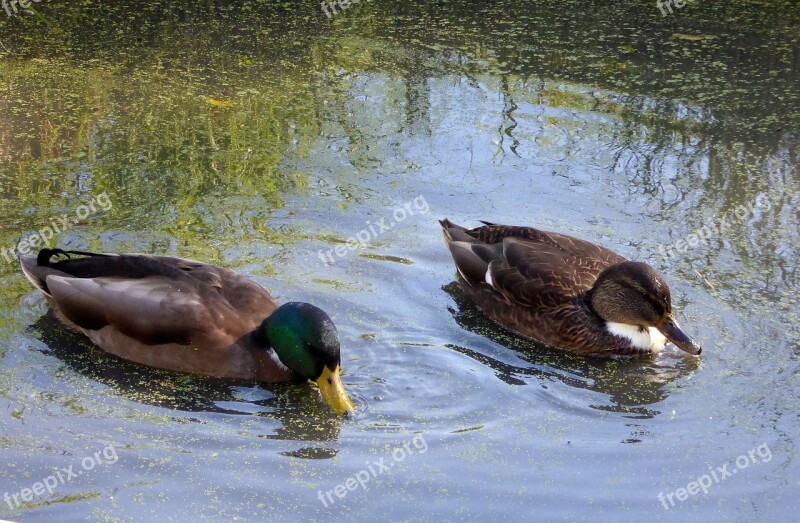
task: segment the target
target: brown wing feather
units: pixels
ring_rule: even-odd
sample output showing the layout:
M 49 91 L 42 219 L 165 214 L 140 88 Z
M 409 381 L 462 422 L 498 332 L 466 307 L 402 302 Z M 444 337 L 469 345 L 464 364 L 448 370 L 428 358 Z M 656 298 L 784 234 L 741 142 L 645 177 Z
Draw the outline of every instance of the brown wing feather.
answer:
M 282 364 L 273 350 L 258 345 L 250 333 L 279 306 L 265 289 L 232 271 L 187 259 L 143 255 L 112 255 L 44 250 L 37 256 L 21 256 L 20 262 L 26 277 L 43 292 L 58 316 L 69 326 L 83 333 L 106 351 L 126 359 L 159 368 L 227 378 L 254 379 L 268 382 L 294 380 L 299 376 Z M 49 260 L 56 254 L 82 255 L 54 263 Z
M 108 325 L 127 336 L 151 345 L 172 343 L 188 344 L 199 338 L 208 338 L 217 327 L 215 320 L 227 312 L 223 303 L 203 303 L 203 289 L 183 282 L 174 282 L 158 276 L 138 279 L 127 279 L 110 277 L 84 278 L 50 275 L 46 279 L 54 304 L 64 317 L 82 329 L 97 331 Z
M 442 219 L 443 233 L 459 272 L 464 289 L 473 297 L 478 305 L 495 321 L 521 334 L 555 346 L 587 354 L 623 354 L 636 352 L 627 342 L 606 332 L 601 321 L 586 304 L 586 294 L 604 269 L 626 259 L 610 250 L 571 236 L 543 231 L 534 228 L 500 225 L 485 222 L 484 226 L 469 230 Z
M 488 223 L 482 227 L 468 230 L 443 219 L 442 225 L 446 241 L 461 275 L 470 285 L 478 285 L 485 281 L 490 264 L 492 268 L 490 273 L 496 289 L 513 299 L 518 299 L 527 306 L 536 297 L 570 297 L 587 292 L 604 269 L 626 259 L 612 251 L 587 241 L 561 234 L 542 231 L 531 227 L 506 226 Z
M 61 316 L 81 329 L 93 331 L 109 326 L 123 334 L 149 344 L 187 344 L 201 339 L 205 345 L 231 343 L 254 328 L 277 308 L 277 304 L 265 289 L 232 271 L 188 259 L 132 254 L 74 257 L 41 267 L 33 256 L 21 256 L 21 264 L 28 279 L 48 296 L 51 303 Z
M 216 288 L 229 304 L 253 324 L 253 328 L 276 309 L 278 305 L 277 301 L 262 287 L 249 279 L 231 270 L 188 259 L 145 255 L 146 257 L 180 270 L 185 274 L 211 287 Z
M 582 245 L 570 242 L 571 238 L 560 235 L 554 241 L 539 241 L 511 236 L 507 236 L 502 239 L 503 248 L 501 262 L 492 264 L 491 276 L 495 287 L 528 306 L 537 299 L 544 300 L 551 306 L 582 294 L 591 289 L 599 274 L 607 267 L 625 259 L 611 251 L 581 241 Z

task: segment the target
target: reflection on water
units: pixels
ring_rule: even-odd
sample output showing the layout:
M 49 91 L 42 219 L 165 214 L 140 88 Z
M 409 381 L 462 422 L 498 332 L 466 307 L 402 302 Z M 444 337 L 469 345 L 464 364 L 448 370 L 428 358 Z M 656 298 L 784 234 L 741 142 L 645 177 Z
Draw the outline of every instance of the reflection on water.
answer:
M 8 514 L 0 500 L 0 519 L 96 519 L 160 521 L 193 515 L 197 520 L 375 519 L 375 513 L 416 520 L 482 519 L 490 513 L 533 520 L 639 519 L 660 509 L 656 494 L 675 490 L 716 465 L 766 442 L 776 458 L 664 513 L 664 518 L 779 520 L 798 503 L 791 487 L 800 480 L 795 463 L 800 343 L 798 264 L 800 237 L 800 5 L 786 1 L 696 2 L 665 17 L 651 1 L 590 5 L 572 0 L 489 2 L 359 2 L 329 21 L 316 2 L 241 1 L 81 3 L 52 0 L 35 5 L 40 16 L 0 17 L 0 251 L 105 192 L 113 204 L 55 238 L 62 247 L 178 255 L 227 266 L 255 279 L 280 298 L 315 302 L 332 315 L 342 335 L 344 380 L 359 408 L 355 417 L 331 417 L 312 384 L 263 385 L 223 382 L 151 370 L 112 358 L 56 325 L 13 262 L 0 257 L 0 493 L 17 491 L 110 440 L 120 443 L 120 460 L 112 467 L 65 486 L 47 503 Z M 467 224 L 483 219 L 565 231 L 650 263 L 669 280 L 676 309 L 706 349 L 699 361 L 670 351 L 644 361 L 595 361 L 547 350 L 494 326 L 452 286 L 452 266 L 435 219 L 447 216 Z M 317 502 L 317 490 L 331 488 L 407 441 L 409 432 L 423 434 L 431 449 L 328 508 Z M 430 214 L 411 217 L 329 265 L 318 258 L 419 195 L 430 205 Z M 689 249 L 664 257 L 658 246 L 674 245 L 760 195 L 772 202 Z

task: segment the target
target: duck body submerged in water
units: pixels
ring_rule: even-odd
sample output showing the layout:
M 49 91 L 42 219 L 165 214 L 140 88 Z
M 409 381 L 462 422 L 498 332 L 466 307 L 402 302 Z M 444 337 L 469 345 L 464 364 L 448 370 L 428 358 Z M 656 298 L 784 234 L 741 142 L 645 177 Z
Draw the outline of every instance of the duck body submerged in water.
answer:
M 265 289 L 231 270 L 187 259 L 136 254 L 101 254 L 55 249 L 42 249 L 37 256 L 21 255 L 20 261 L 25 277 L 42 292 L 60 320 L 70 328 L 82 333 L 107 352 L 131 361 L 162 369 L 225 378 L 278 382 L 308 379 L 316 382 L 326 402 L 340 414 L 354 409 L 340 381 L 340 342 L 334 324 L 325 312 L 311 304 L 294 302 L 279 305 Z M 58 255 L 68 259 L 52 261 Z
M 683 332 L 673 316 L 669 286 L 655 270 L 645 263 L 630 261 L 610 250 L 587 241 L 558 233 L 542 231 L 531 227 L 501 225 L 484 222 L 482 227 L 467 229 L 446 219 L 440 221 L 446 242 L 457 268 L 461 286 L 490 318 L 514 332 L 566 351 L 593 356 L 636 356 L 654 353 L 670 342 L 690 354 L 699 355 L 702 348 Z

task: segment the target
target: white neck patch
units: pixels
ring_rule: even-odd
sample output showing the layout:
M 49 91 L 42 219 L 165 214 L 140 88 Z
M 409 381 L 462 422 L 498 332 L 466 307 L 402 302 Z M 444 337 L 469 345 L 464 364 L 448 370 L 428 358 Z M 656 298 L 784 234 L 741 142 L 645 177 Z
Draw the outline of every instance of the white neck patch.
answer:
M 631 345 L 639 349 L 651 351 L 657 351 L 661 349 L 666 345 L 667 341 L 666 337 L 654 327 L 650 327 L 642 330 L 638 326 L 621 323 L 611 322 L 607 322 L 606 327 L 607 331 L 615 335 L 626 339 L 630 341 Z
M 486 283 L 493 287 L 494 287 L 493 278 L 492 280 L 491 271 L 491 266 L 489 266 L 485 275 L 485 279 Z

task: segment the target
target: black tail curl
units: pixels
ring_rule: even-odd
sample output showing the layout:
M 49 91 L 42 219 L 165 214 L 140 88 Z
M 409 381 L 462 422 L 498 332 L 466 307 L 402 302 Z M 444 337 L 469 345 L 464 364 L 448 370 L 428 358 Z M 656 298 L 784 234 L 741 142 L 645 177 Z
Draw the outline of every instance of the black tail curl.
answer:
M 51 258 L 54 256 L 64 256 L 71 259 L 71 255 L 94 256 L 94 257 L 105 256 L 109 255 L 73 250 L 65 250 L 58 248 L 52 249 L 46 248 L 40 250 L 37 256 L 37 266 L 49 267 Z

